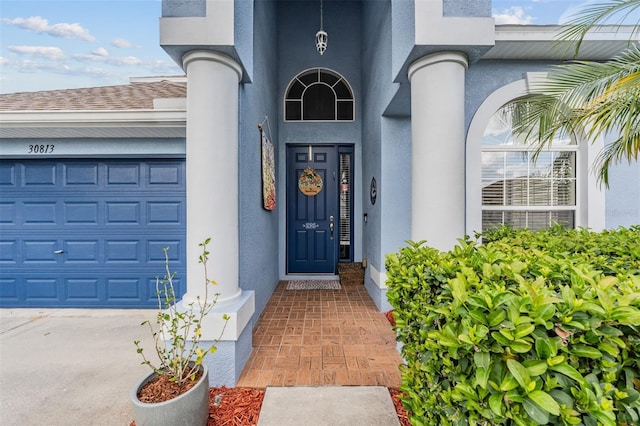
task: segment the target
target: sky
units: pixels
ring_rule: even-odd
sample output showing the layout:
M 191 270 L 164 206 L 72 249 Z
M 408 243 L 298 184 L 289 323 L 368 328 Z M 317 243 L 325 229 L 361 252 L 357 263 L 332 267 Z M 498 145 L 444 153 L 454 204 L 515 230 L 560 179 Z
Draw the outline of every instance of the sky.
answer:
M 159 18 L 161 14 L 161 0 L 0 0 L 0 93 L 10 93 L 127 84 L 130 77 L 183 75 L 182 69 L 169 58 L 159 45 Z M 492 0 L 492 11 L 497 24 L 534 24 L 539 25 L 560 23 L 581 6 L 594 0 Z

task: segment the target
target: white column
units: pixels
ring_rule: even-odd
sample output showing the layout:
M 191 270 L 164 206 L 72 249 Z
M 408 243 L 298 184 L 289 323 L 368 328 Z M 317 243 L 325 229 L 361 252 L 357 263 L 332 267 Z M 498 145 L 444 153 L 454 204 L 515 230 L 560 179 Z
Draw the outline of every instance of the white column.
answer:
M 217 52 L 196 50 L 186 54 L 182 60 L 187 76 L 186 170 L 187 204 L 187 292 L 183 298 L 183 303 L 187 304 L 199 296 L 204 297 L 204 279 L 203 266 L 197 260 L 202 251 L 198 244 L 210 237 L 208 269 L 209 278 L 219 283 L 208 291 L 211 298 L 214 293 L 219 293 L 218 306 L 223 306 L 236 300 L 242 294 L 239 285 L 238 160 L 238 85 L 242 75 L 241 67 L 231 58 Z
M 464 123 L 465 75 L 468 61 L 464 54 L 457 52 L 439 52 L 419 59 L 409 67 L 408 75 L 411 85 L 412 155 L 412 237 L 413 241 L 426 240 L 428 245 L 441 250 L 450 250 L 465 233 L 465 140 Z

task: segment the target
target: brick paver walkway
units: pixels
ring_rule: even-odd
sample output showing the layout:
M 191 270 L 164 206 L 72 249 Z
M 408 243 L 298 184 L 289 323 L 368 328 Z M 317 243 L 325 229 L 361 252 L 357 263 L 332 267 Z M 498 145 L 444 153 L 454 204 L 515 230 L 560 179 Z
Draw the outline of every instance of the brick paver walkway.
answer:
M 278 286 L 260 317 L 253 333 L 253 351 L 237 383 L 238 387 L 343 385 L 378 385 L 396 388 L 400 386 L 400 374 L 398 368 L 402 361 L 396 347 L 395 337 L 384 314 L 378 311 L 363 285 L 343 285 L 341 290 L 286 290 L 286 281 L 282 281 Z

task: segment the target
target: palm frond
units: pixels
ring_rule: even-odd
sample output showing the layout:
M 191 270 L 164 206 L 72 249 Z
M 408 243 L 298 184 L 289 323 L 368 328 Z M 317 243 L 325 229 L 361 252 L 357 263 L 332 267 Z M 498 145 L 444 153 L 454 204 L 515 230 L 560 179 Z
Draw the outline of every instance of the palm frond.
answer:
M 574 55 L 577 55 L 581 46 L 583 40 L 587 32 L 592 29 L 595 25 L 603 23 L 609 19 L 615 18 L 614 25 L 620 25 L 636 10 L 640 8 L 640 0 L 610 0 L 587 6 L 579 12 L 571 16 L 567 23 L 568 27 L 557 35 L 559 39 L 577 41 L 574 50 Z M 635 36 L 640 29 L 637 21 L 631 37 Z
M 531 96 L 513 101 L 511 111 L 514 134 L 523 137 L 529 143 L 535 146 L 536 157 L 543 148 L 551 144 L 555 137 L 564 134 L 574 135 L 581 132 L 592 141 L 608 133 L 618 132 L 621 136 L 599 156 L 596 165 L 601 168 L 598 173 L 598 180 L 608 186 L 608 167 L 625 159 L 637 158 L 640 151 L 640 56 L 640 48 L 633 47 L 608 62 L 576 61 L 558 65 L 552 68 L 546 79 L 540 80 L 530 91 Z
M 636 128 L 635 133 L 631 134 L 627 140 L 627 144 L 623 143 L 622 137 L 605 146 L 605 147 L 598 155 L 593 164 L 593 166 L 598 182 L 604 184 L 607 188 L 609 185 L 609 170 L 612 165 L 622 162 L 626 159 L 630 164 L 632 160 L 638 160 L 638 149 L 640 146 L 640 129 Z M 635 146 L 635 155 L 627 156 L 629 146 Z

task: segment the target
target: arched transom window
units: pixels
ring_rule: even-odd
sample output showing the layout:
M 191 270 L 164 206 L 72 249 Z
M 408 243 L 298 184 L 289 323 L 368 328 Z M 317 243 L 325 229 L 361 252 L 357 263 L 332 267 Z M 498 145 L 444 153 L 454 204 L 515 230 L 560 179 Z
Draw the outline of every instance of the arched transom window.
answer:
M 349 84 L 339 73 L 323 68 L 314 68 L 298 74 L 288 85 L 285 96 L 285 121 L 354 121 L 355 109 L 353 92 Z
M 556 222 L 568 227 L 574 227 L 576 222 L 576 192 L 577 188 L 576 171 L 577 161 L 576 157 L 578 148 L 575 142 L 569 137 L 555 139 L 549 148 L 542 151 L 534 162 L 534 152 L 535 148 L 517 139 L 512 132 L 509 107 L 507 106 L 499 109 L 490 120 L 485 130 L 482 141 L 482 229 L 486 230 L 502 224 L 509 224 L 515 228 L 544 229 Z

